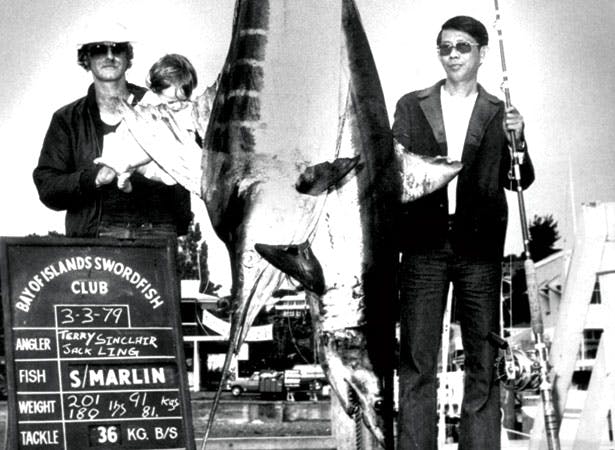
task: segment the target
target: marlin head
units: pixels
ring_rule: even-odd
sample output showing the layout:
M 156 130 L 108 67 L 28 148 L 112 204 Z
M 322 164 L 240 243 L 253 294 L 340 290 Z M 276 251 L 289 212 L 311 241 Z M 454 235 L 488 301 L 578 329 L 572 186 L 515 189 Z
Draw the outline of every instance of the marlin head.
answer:
M 321 358 L 324 370 L 328 377 L 331 386 L 338 398 L 342 406 L 349 416 L 359 413 L 363 422 L 383 448 L 385 448 L 385 412 L 381 381 L 376 375 L 366 349 L 367 345 L 365 331 L 359 327 L 354 329 L 347 329 L 336 332 L 320 332 L 319 351 L 323 354 Z
M 256 251 L 273 266 L 296 279 L 305 287 L 310 310 L 319 360 L 333 389 L 346 413 L 350 416 L 360 413 L 364 423 L 382 447 L 385 447 L 386 412 L 384 406 L 381 381 L 375 370 L 368 349 L 366 333 L 364 296 L 360 284 L 336 284 L 326 287 L 322 267 L 307 242 L 300 245 L 272 245 L 256 244 Z

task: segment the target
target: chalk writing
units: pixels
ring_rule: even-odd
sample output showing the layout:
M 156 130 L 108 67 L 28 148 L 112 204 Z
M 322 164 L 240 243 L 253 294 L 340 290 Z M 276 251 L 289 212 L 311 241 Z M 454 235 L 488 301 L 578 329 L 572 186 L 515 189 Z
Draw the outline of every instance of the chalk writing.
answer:
M 62 239 L 67 245 L 48 244 L 44 239 L 24 238 L 14 249 L 0 237 L 0 268 L 9 284 L 3 292 L 3 305 L 8 314 L 10 327 L 6 329 L 9 388 L 8 447 L 19 449 L 81 450 L 91 448 L 194 449 L 187 393 L 187 382 L 182 352 L 176 282 L 173 266 L 167 263 L 172 252 L 167 242 L 144 242 L 108 244 L 90 243 L 85 247 L 80 239 Z
M 129 283 L 137 289 L 151 305 L 155 309 L 164 304 L 158 289 L 153 286 L 141 273 L 123 262 L 106 257 L 94 256 L 68 258 L 57 261 L 47 266 L 28 280 L 19 295 L 14 307 L 22 311 L 28 312 L 37 296 L 47 283 L 62 275 L 74 272 L 86 271 L 90 274 L 97 272 L 113 274 Z M 71 290 L 74 294 L 105 295 L 109 292 L 109 284 L 106 280 L 88 279 L 73 280 L 70 285 Z

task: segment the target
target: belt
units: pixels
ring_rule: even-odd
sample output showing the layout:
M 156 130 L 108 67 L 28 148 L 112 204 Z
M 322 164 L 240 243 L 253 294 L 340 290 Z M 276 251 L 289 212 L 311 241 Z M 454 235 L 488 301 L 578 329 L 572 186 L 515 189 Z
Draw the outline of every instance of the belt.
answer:
M 113 237 L 123 239 L 130 239 L 150 237 L 176 237 L 176 227 L 171 224 L 157 224 L 148 222 L 144 223 L 124 222 L 102 222 L 99 227 L 98 236 L 101 237 Z
M 146 222 L 142 223 L 132 222 L 115 222 L 103 221 L 100 225 L 101 228 L 121 228 L 131 230 L 146 230 L 155 229 L 165 231 L 176 231 L 175 225 L 166 223 L 158 223 Z

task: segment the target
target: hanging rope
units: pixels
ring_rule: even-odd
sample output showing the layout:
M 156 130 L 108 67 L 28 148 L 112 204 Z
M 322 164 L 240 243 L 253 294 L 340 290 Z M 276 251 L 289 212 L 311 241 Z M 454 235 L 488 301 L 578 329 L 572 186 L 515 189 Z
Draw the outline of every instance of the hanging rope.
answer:
M 363 450 L 363 429 L 361 407 L 355 392 L 351 386 L 348 386 L 348 397 L 351 405 L 352 411 L 351 415 L 354 422 L 355 428 L 355 450 Z

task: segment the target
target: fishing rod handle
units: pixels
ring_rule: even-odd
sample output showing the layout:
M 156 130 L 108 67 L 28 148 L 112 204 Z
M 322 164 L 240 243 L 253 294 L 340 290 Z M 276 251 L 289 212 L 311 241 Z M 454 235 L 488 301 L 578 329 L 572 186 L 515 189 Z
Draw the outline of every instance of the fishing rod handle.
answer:
M 542 336 L 544 332 L 544 329 L 542 317 L 542 310 L 539 297 L 538 299 L 538 291 L 537 278 L 534 263 L 531 259 L 526 259 L 524 262 L 525 277 L 526 277 L 527 292 L 530 310 L 531 327 L 533 332 Z

